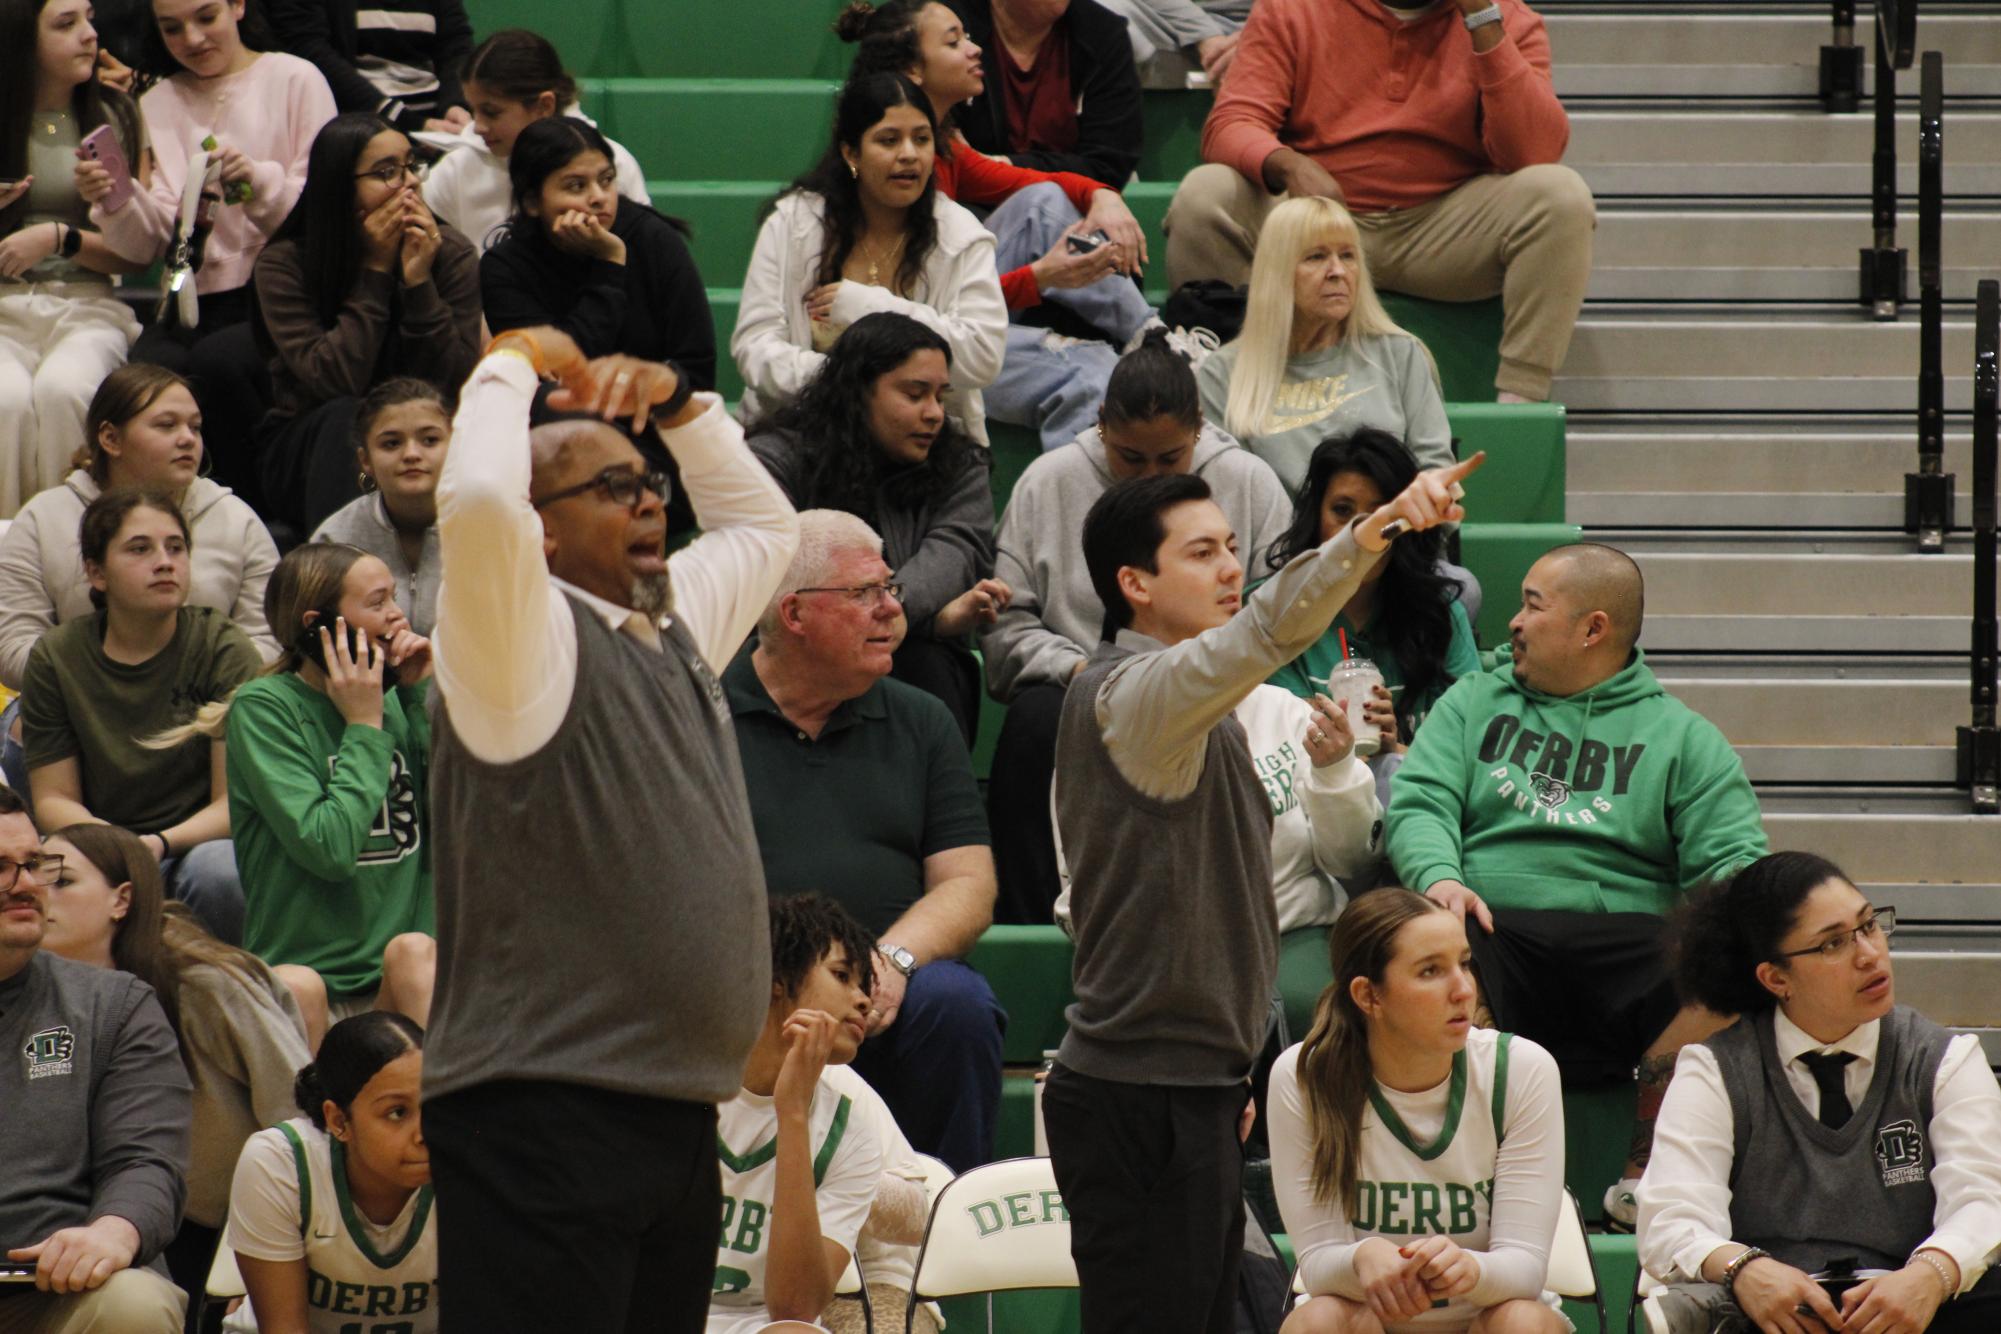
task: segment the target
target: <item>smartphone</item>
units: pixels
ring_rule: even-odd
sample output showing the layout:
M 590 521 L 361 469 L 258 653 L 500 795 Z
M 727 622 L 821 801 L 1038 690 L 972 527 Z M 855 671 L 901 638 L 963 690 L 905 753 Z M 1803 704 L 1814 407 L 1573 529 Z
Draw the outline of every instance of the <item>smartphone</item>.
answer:
M 1100 230 L 1086 234 L 1071 234 L 1067 239 L 1068 248 L 1072 253 L 1081 255 L 1092 253 L 1109 242 L 1109 236 Z
M 123 207 L 133 193 L 134 188 L 129 164 L 112 128 L 107 125 L 93 130 L 81 140 L 80 149 L 84 156 L 106 168 L 112 179 L 111 191 L 101 202 L 107 213 Z
M 304 629 L 293 646 L 301 657 L 312 662 L 324 671 L 328 669 L 325 645 L 320 634 L 323 627 L 330 635 L 337 634 L 336 623 L 339 616 L 337 608 L 329 606 L 316 609 L 319 614 L 313 622 Z M 347 648 L 350 659 L 358 660 L 361 656 L 360 642 L 363 632 L 350 624 L 346 627 L 348 638 Z

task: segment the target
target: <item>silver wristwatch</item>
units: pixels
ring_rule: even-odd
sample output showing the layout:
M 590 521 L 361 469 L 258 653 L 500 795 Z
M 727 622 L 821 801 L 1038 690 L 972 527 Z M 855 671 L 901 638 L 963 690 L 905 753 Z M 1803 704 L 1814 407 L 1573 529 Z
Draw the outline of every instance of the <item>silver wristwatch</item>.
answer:
M 1464 17 L 1464 24 L 1469 31 L 1475 31 L 1490 24 L 1502 22 L 1503 12 L 1499 4 L 1495 3 L 1484 9 Z
M 901 973 L 907 978 L 913 974 L 918 965 L 916 958 L 910 951 L 897 945 L 885 942 L 878 942 L 878 951 Z

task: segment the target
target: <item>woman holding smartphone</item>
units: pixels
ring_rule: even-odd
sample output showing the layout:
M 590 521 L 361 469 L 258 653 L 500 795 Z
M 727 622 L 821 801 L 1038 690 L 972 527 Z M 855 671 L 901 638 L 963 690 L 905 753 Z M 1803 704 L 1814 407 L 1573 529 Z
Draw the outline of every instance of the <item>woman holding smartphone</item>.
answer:
M 100 381 L 125 360 L 140 327 L 127 306 L 115 297 L 109 276 L 144 268 L 119 255 L 89 224 L 89 200 L 116 188 L 143 188 L 150 179 L 140 118 L 130 99 L 97 82 L 98 43 L 88 0 L 0 0 L 0 518 L 11 518 L 26 498 L 60 481 L 83 431 L 86 408 Z

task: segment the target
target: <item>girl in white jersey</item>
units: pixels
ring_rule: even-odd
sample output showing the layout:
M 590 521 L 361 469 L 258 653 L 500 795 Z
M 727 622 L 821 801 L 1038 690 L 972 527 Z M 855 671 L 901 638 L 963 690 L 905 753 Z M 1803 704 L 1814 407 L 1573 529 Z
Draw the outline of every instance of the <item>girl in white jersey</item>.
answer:
M 1385 889 L 1355 898 L 1337 922 L 1330 943 L 1334 980 L 1321 996 L 1307 1040 L 1281 1054 L 1271 1074 L 1268 1111 L 1277 1202 L 1298 1252 L 1305 1297 L 1290 1315 L 1281 1334 L 1396 1334 L 1400 1331 L 1469 1331 L 1473 1334 L 1562 1334 L 1571 1327 L 1543 1286 L 1563 1185 L 1563 1125 L 1558 1073 L 1553 1057 L 1528 1040 L 1470 1027 L 1475 993 L 1463 924 L 1457 915 L 1406 889 Z
M 341 1021 L 328 1030 L 315 1061 L 299 1072 L 294 1094 L 305 1115 L 257 1133 L 246 1145 L 237 1168 L 224 1244 L 235 1251 L 260 1334 L 435 1334 L 439 1327 L 436 1232 L 428 1155 L 421 1131 L 419 1106 L 423 1029 L 397 1012 L 372 1011 Z

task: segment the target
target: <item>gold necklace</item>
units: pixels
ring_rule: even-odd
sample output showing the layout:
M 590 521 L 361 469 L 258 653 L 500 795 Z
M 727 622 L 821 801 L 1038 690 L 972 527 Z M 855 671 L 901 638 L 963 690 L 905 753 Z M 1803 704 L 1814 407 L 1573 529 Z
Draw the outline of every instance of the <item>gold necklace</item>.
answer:
M 882 286 L 878 255 L 865 235 L 858 239 L 868 263 L 868 276 L 867 281 L 869 285 Z M 900 237 L 892 250 L 889 258 L 892 263 L 901 255 L 907 237 Z

